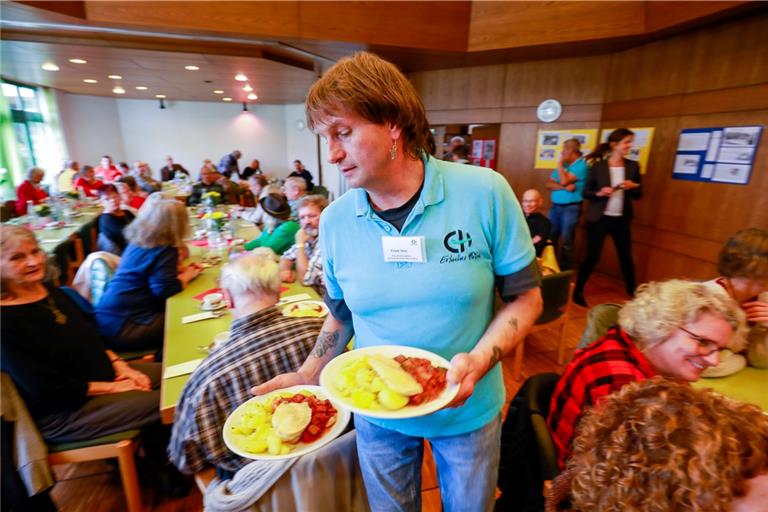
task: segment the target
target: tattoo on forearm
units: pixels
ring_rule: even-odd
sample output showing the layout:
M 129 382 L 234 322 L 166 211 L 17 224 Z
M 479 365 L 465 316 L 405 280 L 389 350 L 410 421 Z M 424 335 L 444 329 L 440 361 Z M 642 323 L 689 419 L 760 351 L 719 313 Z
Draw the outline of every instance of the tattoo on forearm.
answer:
M 328 351 L 336 348 L 339 340 L 339 333 L 336 331 L 328 332 L 322 330 L 313 349 L 312 355 L 319 358 L 323 357 Z
M 512 328 L 516 334 L 519 328 L 519 323 L 517 318 L 514 317 L 510 319 L 509 318 L 508 323 Z
M 492 346 L 492 352 L 490 358 L 489 364 L 489 368 L 493 368 L 502 358 L 502 352 L 500 348 L 496 346 Z

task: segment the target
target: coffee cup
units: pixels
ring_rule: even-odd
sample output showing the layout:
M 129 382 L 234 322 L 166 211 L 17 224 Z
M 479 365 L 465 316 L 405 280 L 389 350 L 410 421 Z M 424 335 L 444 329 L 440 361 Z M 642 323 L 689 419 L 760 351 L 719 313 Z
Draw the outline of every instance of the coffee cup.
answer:
M 213 293 L 203 296 L 203 306 L 207 308 L 212 308 L 216 307 L 220 305 L 223 299 L 223 294 L 219 293 Z

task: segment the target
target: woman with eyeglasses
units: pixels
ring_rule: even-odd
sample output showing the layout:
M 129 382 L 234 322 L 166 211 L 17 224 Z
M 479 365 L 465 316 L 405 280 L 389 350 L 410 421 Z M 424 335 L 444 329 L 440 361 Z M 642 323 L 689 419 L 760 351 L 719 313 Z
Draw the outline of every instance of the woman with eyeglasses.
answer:
M 619 390 L 629 382 L 645 380 L 657 375 L 677 381 L 690 382 L 698 380 L 704 370 L 719 364 L 719 349 L 739 350 L 744 344 L 745 316 L 738 304 L 729 297 L 704 283 L 679 280 L 670 280 L 663 282 L 652 282 L 639 287 L 635 298 L 624 305 L 619 314 L 618 326 L 611 329 L 599 340 L 576 352 L 557 384 L 550 403 L 548 426 L 558 453 L 558 461 L 561 469 L 569 456 L 576 427 L 585 409 L 596 405 L 605 397 Z

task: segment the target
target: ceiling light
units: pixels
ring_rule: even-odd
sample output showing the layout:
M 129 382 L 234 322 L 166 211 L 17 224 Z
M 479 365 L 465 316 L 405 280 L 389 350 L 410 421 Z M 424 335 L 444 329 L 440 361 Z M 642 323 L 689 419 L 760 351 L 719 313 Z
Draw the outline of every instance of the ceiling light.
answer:
M 138 90 L 144 91 L 148 89 L 148 87 L 144 86 L 136 86 L 135 89 Z
M 92 84 L 98 83 L 98 81 L 94 79 L 83 79 L 83 82 L 87 83 Z
M 213 93 L 216 94 L 222 94 L 225 92 L 222 90 L 214 90 Z
M 125 94 L 125 92 L 126 92 L 124 88 L 120 86 L 117 86 L 113 88 L 112 92 L 116 94 Z
M 166 97 L 166 95 L 162 94 L 157 94 L 155 97 L 159 99 L 165 99 Z
M 123 78 L 121 75 L 108 75 L 108 77 L 109 79 L 120 80 Z
M 71 63 L 78 64 L 86 64 L 87 62 L 87 61 L 83 59 L 73 58 L 74 59 L 69 59 L 70 64 Z
M 255 93 L 251 93 L 246 97 L 250 100 L 254 100 L 258 99 L 258 97 Z
M 238 73 L 235 77 L 235 80 L 238 81 L 242 81 L 244 82 L 248 80 L 247 76 L 242 73 Z
M 197 66 L 193 65 L 189 65 L 185 66 L 185 69 L 191 71 L 195 71 L 201 69 Z
M 231 102 L 232 100 L 232 98 L 230 97 L 226 97 L 222 98 L 222 101 L 227 102 Z
M 243 87 L 243 91 L 248 92 L 254 91 L 253 90 L 253 88 L 248 84 L 247 84 Z
M 44 70 L 49 71 L 58 71 L 60 68 L 56 65 L 55 64 L 50 62 L 46 62 L 40 67 Z

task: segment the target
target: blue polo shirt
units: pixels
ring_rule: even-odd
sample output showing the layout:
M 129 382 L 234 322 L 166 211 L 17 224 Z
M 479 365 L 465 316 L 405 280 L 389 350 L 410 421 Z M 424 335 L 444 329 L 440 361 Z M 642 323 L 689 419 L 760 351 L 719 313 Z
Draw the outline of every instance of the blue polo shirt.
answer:
M 583 202 L 583 192 L 588 172 L 588 166 L 585 159 L 582 157 L 573 162 L 570 166 L 564 166 L 566 170 L 575 175 L 577 179 L 575 184 L 577 188 L 573 191 L 561 190 L 554 190 L 551 194 L 551 199 L 553 203 L 561 204 L 578 203 Z M 550 177 L 555 181 L 559 181 L 558 171 L 556 168 Z
M 376 215 L 363 189 L 352 189 L 329 206 L 321 216 L 320 239 L 323 255 L 327 294 L 333 300 L 344 300 L 351 312 L 357 346 L 402 345 L 430 350 L 449 360 L 457 353 L 470 352 L 487 329 L 493 314 L 495 276 L 521 275 L 519 293 L 537 286 L 536 277 L 528 278 L 535 256 L 527 225 L 513 191 L 502 175 L 488 169 L 437 160 L 425 157 L 425 178 L 421 194 L 400 231 Z M 473 394 L 462 407 L 442 410 L 424 417 L 401 420 L 366 419 L 380 426 L 413 436 L 434 437 L 458 435 L 476 430 L 495 418 L 501 409 L 505 395 L 501 365 L 497 365 L 478 382 Z M 426 263 L 400 263 L 383 261 L 382 236 L 424 236 L 426 241 Z

